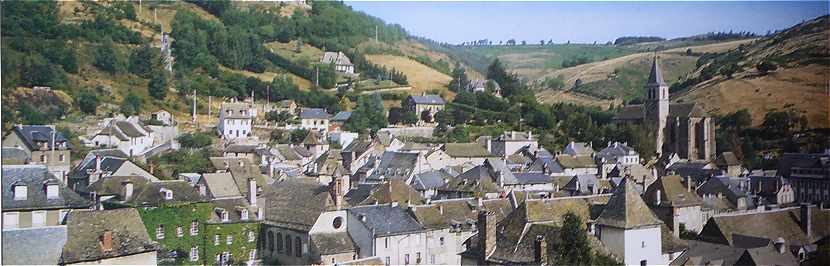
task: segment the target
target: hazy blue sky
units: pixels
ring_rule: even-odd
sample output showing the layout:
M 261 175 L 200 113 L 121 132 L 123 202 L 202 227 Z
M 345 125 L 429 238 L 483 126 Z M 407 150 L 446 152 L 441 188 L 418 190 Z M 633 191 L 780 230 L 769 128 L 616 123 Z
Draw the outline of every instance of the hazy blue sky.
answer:
M 552 39 L 556 42 L 570 41 L 575 42 L 612 41 L 619 36 L 658 36 L 666 38 L 680 37 L 715 31 L 750 31 L 763 34 L 770 30 L 783 29 L 803 21 L 828 13 L 828 2 L 791 1 L 787 2 L 743 2 L 346 2 L 353 8 L 384 19 L 388 23 L 402 24 L 411 34 L 427 37 L 438 41 L 454 43 L 487 38 L 496 41 L 514 38 L 518 41 L 526 40 L 530 43 L 536 43 L 541 39 Z

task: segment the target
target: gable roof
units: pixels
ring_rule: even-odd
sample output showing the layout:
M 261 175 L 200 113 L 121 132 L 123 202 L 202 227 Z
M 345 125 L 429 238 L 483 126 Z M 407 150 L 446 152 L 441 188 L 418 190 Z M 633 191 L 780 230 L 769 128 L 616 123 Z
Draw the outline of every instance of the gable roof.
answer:
M 341 52 L 325 52 L 322 58 L 321 57 L 321 62 L 326 64 L 333 63 L 337 65 L 352 65 L 349 58 L 343 53 Z
M 325 109 L 319 108 L 301 108 L 300 113 L 299 115 L 300 119 L 330 119 L 330 115 L 327 113 Z
M 357 251 L 356 245 L 348 232 L 336 232 L 334 233 L 318 233 L 310 235 L 312 245 L 319 255 L 328 255 L 341 254 L 341 253 Z
M 69 208 L 74 209 L 81 208 L 85 208 L 91 205 L 90 202 L 68 188 L 43 165 L 20 165 L 10 166 L 4 165 L 2 168 L 2 207 L 4 211 L 15 210 L 33 210 L 56 209 Z M 27 195 L 25 200 L 14 200 L 13 189 L 14 185 L 25 185 L 27 188 Z M 59 185 L 59 197 L 54 199 L 48 199 L 44 187 L 47 183 Z
M 638 155 L 637 151 L 627 145 L 627 143 L 614 142 L 607 147 L 599 151 L 596 155 L 601 158 L 611 161 L 619 157 L 623 156 L 634 155 Z
M 263 193 L 263 197 L 265 201 L 265 218 L 268 223 L 277 224 L 281 226 L 298 230 L 308 231 L 313 225 L 321 213 L 334 207 L 328 187 L 321 185 L 315 180 L 307 178 L 293 178 L 274 183 L 264 187 Z
M 68 237 L 62 253 L 62 263 L 72 263 L 98 260 L 154 251 L 158 248 L 150 239 L 146 229 L 136 209 L 130 208 L 101 211 L 76 211 L 69 214 L 67 220 Z M 99 239 L 107 231 L 111 231 L 113 251 L 103 251 L 99 243 Z
M 59 265 L 61 254 L 63 247 L 67 240 L 67 230 L 66 226 L 34 228 L 15 230 L 3 230 L 2 243 L 3 241 L 3 249 L 2 264 L 7 265 Z
M 224 119 L 251 119 L 253 114 L 248 110 L 251 108 L 249 104 L 244 102 L 223 102 L 221 105 L 220 113 Z M 230 111 L 230 114 L 227 112 Z
M 346 195 L 347 200 L 351 206 L 369 205 L 378 204 L 386 204 L 394 202 L 406 205 L 408 202 L 415 205 L 424 203 L 425 199 L 415 190 L 399 179 L 391 179 L 385 182 L 376 184 L 365 184 L 359 185 L 357 189 L 350 190 Z
M 588 155 L 573 156 L 571 155 L 563 154 L 556 157 L 556 162 L 564 168 L 595 168 L 596 165 L 592 157 Z
M 445 104 L 445 102 L 443 98 L 442 98 L 438 95 L 410 95 L 411 101 L 417 104 L 437 105 L 441 105 Z
M 694 191 L 689 191 L 688 189 L 683 183 L 680 176 L 676 175 L 671 175 L 669 176 L 663 176 L 657 179 L 654 183 L 649 186 L 643 196 L 649 205 L 656 205 L 664 207 L 676 207 L 699 206 L 704 203 Z M 660 202 L 656 203 L 657 196 L 658 191 L 660 194 Z
M 751 213 L 744 213 L 716 216 L 709 219 L 698 237 L 702 240 L 736 246 L 736 236 L 740 235 L 774 240 L 780 237 L 785 239 L 789 245 L 809 245 L 822 237 L 830 235 L 830 210 L 823 210 L 814 206 L 810 207 L 812 219 L 812 237 L 808 237 L 801 227 L 800 207 L 798 207 Z
M 453 177 L 446 171 L 442 169 L 440 170 L 434 170 L 422 173 L 417 174 L 414 176 L 410 185 L 415 189 L 420 191 L 437 188 L 445 184 L 445 181 Z
M 242 195 L 234 180 L 232 175 L 228 171 L 223 173 L 204 173 L 202 177 L 210 192 L 214 198 L 220 198 L 241 197 Z
M 652 212 L 645 203 L 637 192 L 634 183 L 624 179 L 622 184 L 616 188 L 613 194 L 597 220 L 597 224 L 624 229 L 631 229 L 635 228 L 659 225 L 663 223 Z
M 54 130 L 52 125 L 18 125 L 13 128 L 13 132 L 17 134 L 21 139 L 22 142 L 26 145 L 29 150 L 34 150 L 39 148 L 36 142 L 47 142 L 47 149 L 52 149 L 54 145 L 54 142 L 61 143 L 61 142 L 66 143 L 68 149 L 72 148 L 65 137 L 61 132 Z M 55 132 L 55 142 L 52 141 L 52 133 Z
M 410 214 L 405 208 L 388 204 L 380 205 L 353 207 L 348 210 L 359 218 L 364 225 L 370 230 L 374 232 L 375 236 L 385 236 L 409 233 L 423 230 L 423 228 Z
M 469 157 L 473 158 L 490 157 L 494 157 L 485 147 L 478 143 L 447 143 L 441 148 L 445 153 L 451 157 Z
M 352 113 L 353 112 L 347 111 L 340 111 L 331 118 L 331 120 L 336 121 L 344 122 L 348 120 L 351 117 Z
M 590 145 L 590 144 L 583 142 L 575 142 L 571 141 L 564 149 L 564 153 L 569 154 L 575 156 L 589 156 L 596 152 L 594 150 Z

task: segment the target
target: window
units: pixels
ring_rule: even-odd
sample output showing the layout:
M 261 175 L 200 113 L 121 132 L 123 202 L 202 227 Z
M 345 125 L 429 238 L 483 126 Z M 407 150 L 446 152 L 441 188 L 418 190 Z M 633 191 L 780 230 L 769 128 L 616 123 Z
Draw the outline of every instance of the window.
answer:
M 65 156 L 64 154 L 60 154 L 59 156 L 59 160 L 60 162 L 64 162 L 65 160 Z
M 44 163 L 47 163 L 47 156 L 45 154 L 41 154 L 40 157 L 40 161 Z
M 643 241 L 642 240 L 641 245 L 644 249 L 646 247 L 646 243 Z
M 255 240 L 255 233 L 252 231 L 248 231 L 248 242 L 254 242 Z
M 15 185 L 14 188 L 14 200 L 26 200 L 27 198 L 28 187 L 25 185 Z
M 276 248 L 278 253 L 282 253 L 283 247 L 283 242 L 282 235 L 281 233 L 277 233 L 276 236 Z M 271 241 L 272 245 L 272 250 L 273 248 L 273 238 Z M 272 234 L 272 232 L 269 232 L 269 234 Z
M 248 210 L 246 209 L 242 209 L 240 212 L 241 219 L 243 220 L 247 220 L 248 218 Z
M 384 238 L 385 244 L 385 248 L 389 248 L 389 238 L 387 237 L 388 238 Z
M 47 184 L 46 187 L 46 193 L 47 199 L 58 199 L 60 198 L 59 191 L 59 186 L 56 184 Z
M 404 264 L 407 265 L 411 262 L 410 261 L 409 254 L 405 254 L 404 257 Z
M 439 238 L 440 246 L 444 246 L 445 240 L 445 238 L 443 237 L 441 237 Z
M 385 265 L 388 265 L 386 266 L 390 265 L 390 257 L 388 256 L 386 257 L 385 258 Z
M 39 227 L 46 226 L 46 211 L 36 211 L 32 212 L 32 227 Z
M 333 225 L 334 229 L 339 229 L 342 225 L 342 217 L 336 217 L 333 221 Z
M 162 191 L 164 195 L 164 199 L 167 200 L 172 200 L 173 198 L 173 193 L 172 191 L 167 189 L 163 189 Z
M 221 262 L 224 266 L 227 262 L 231 261 L 230 260 L 231 254 L 228 252 L 226 251 L 222 253 L 222 257 Z
M 301 241 L 300 237 L 295 237 L 295 256 L 297 257 L 301 257 L 302 255 L 302 239 Z
M 249 261 L 254 261 L 256 258 L 256 251 L 257 250 L 253 249 L 249 251 Z
M 421 254 L 420 252 L 416 252 L 416 264 L 420 264 L 421 262 Z
M 229 215 L 227 211 L 223 210 L 221 213 L 222 221 L 225 222 L 229 221 Z
M 3 227 L 4 229 L 9 228 L 17 228 L 19 225 L 19 213 L 15 212 L 7 212 L 3 214 Z
M 181 225 L 177 225 L 176 228 L 176 233 L 177 237 L 181 238 L 184 234 L 183 231 L 183 227 Z
M 196 246 L 192 246 L 194 247 L 191 247 L 190 256 L 190 261 L 194 262 L 199 260 L 198 248 Z
M 165 235 L 164 229 L 164 225 L 157 225 L 156 230 L 156 238 L 160 240 L 160 239 L 164 239 Z
M 292 248 L 291 237 L 287 235 L 285 237 L 285 243 L 286 255 L 290 255 L 292 250 Z
M 218 246 L 219 245 L 221 236 L 218 234 L 217 233 L 214 237 L 214 246 Z
M 190 229 L 190 234 L 191 236 L 195 236 L 198 235 L 199 229 L 199 222 L 194 220 L 195 221 L 192 221 Z
M 231 245 L 233 242 L 233 236 L 231 235 L 227 235 L 226 238 L 226 243 L 227 245 Z
M 640 263 L 641 266 L 646 266 L 648 265 L 647 260 L 641 260 Z

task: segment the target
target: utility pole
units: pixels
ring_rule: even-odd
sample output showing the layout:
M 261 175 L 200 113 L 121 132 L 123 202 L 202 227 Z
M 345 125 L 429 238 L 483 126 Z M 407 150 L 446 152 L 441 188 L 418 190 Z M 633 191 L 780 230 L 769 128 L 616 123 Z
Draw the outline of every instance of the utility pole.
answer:
M 375 25 L 375 41 L 376 43 L 379 42 L 378 39 L 378 27 L 379 26 Z
M 319 89 L 319 66 L 318 64 L 315 68 L 316 72 L 315 83 L 315 87 L 318 87 Z
M 209 110 L 208 114 L 210 118 L 212 115 L 212 96 L 209 95 L 208 97 L 209 101 L 208 106 Z
M 194 88 L 193 93 L 193 105 L 192 116 L 192 120 L 195 124 L 197 122 L 196 111 L 196 99 L 197 93 L 196 95 L 196 91 Z

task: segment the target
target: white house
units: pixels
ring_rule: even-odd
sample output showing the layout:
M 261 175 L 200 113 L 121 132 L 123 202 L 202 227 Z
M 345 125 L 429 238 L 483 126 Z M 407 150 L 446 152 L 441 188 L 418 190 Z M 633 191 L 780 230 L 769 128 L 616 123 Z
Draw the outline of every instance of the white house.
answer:
M 530 131 L 524 132 L 509 131 L 504 133 L 493 141 L 489 147 L 491 153 L 502 157 L 514 154 L 521 149 L 525 147 L 530 147 L 529 151 L 538 149 L 538 142 Z
M 324 109 L 320 108 L 302 108 L 300 111 L 301 128 L 311 130 L 328 130 L 331 116 Z
M 173 118 L 171 114 L 168 111 L 164 110 L 159 110 L 159 111 L 151 113 L 151 119 L 159 121 L 164 125 L 168 126 L 173 125 Z
M 651 211 L 639 195 L 634 183 L 625 180 L 615 191 L 597 219 L 595 233 L 600 240 L 613 254 L 622 259 L 625 265 L 663 265 L 667 263 L 662 255 L 661 230 L 660 226 L 663 224 Z
M 135 115 L 125 119 L 121 116 L 118 117 L 106 119 L 101 123 L 102 129 L 93 135 L 91 140 L 95 147 L 106 148 L 117 148 L 129 156 L 133 156 L 142 154 L 147 150 L 155 145 L 154 141 L 155 137 L 154 131 L 150 127 L 142 125 L 138 118 Z
M 321 59 L 321 63 L 326 64 L 335 64 L 335 71 L 337 72 L 349 74 L 354 74 L 354 65 L 350 61 L 350 60 L 344 53 L 340 52 L 325 52 Z
M 217 128 L 220 135 L 225 139 L 233 139 L 247 137 L 251 134 L 253 118 L 252 107 L 249 103 L 237 102 L 233 102 L 224 102 L 221 107 L 219 121 Z

